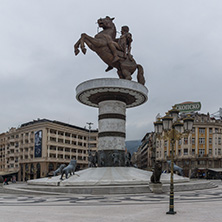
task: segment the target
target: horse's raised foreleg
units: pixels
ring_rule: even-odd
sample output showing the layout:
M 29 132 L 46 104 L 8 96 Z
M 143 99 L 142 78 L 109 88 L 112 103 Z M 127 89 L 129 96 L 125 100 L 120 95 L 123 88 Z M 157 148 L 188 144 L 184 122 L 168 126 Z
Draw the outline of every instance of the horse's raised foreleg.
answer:
M 87 35 L 88 34 L 82 33 L 81 35 L 80 42 L 80 46 L 81 50 L 83 53 L 84 55 L 86 52 L 85 44 L 83 43 L 85 43 L 85 39 Z
M 78 49 L 80 45 L 80 40 L 82 39 L 80 39 L 75 43 L 74 47 L 74 51 L 75 55 L 78 55 L 80 51 L 78 50 L 80 49 Z
M 85 55 L 86 51 L 86 49 L 84 43 L 86 43 L 91 50 L 96 51 L 96 49 L 104 46 L 107 45 L 107 41 L 103 39 L 98 39 L 90 36 L 84 33 L 82 35 L 81 33 L 80 46 L 80 47 L 82 51 Z

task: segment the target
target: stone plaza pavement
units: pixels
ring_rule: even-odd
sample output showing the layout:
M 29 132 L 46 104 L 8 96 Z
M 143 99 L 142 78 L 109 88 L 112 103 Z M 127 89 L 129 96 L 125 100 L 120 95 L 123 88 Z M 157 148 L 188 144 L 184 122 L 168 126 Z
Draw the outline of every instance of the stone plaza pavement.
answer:
M 172 221 L 183 222 L 187 221 L 194 222 L 206 222 L 204 221 L 217 222 L 222 221 L 222 182 L 218 180 L 213 182 L 217 184 L 217 188 L 202 190 L 179 192 L 175 192 L 175 207 L 176 215 L 165 215 L 169 208 L 169 193 L 157 194 L 149 193 L 145 194 L 100 195 L 74 195 L 66 194 L 62 195 L 20 194 L 5 193 L 4 189 L 0 189 L 0 221 L 15 222 L 53 222 L 62 221 L 67 222 L 71 221 L 84 222 L 120 222 L 149 222 L 156 221 L 161 222 Z M 13 186 L 11 183 L 9 186 Z

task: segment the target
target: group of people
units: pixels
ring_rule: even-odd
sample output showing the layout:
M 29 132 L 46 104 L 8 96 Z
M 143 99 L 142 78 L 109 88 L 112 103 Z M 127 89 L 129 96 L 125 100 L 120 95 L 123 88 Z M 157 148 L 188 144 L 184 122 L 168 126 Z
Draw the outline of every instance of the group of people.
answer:
M 13 176 L 10 178 L 11 177 L 6 177 L 4 180 L 3 184 L 5 185 L 9 185 L 9 181 L 13 182 L 11 183 L 16 183 L 16 178 L 17 177 Z

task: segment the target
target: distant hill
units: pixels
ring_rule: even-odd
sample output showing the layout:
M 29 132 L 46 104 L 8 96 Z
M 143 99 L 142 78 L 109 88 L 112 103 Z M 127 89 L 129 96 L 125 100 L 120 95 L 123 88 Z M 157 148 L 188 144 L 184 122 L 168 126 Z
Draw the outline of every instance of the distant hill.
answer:
M 134 140 L 130 141 L 126 141 L 125 143 L 127 150 L 127 151 L 131 153 L 131 155 L 139 149 L 137 148 L 141 145 L 141 141 L 139 140 Z

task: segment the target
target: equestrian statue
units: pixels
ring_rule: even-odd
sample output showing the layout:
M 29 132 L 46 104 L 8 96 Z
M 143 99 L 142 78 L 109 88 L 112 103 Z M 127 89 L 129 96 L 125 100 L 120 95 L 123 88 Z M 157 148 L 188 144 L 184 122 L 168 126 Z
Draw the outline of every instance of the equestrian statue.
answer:
M 129 31 L 129 26 L 122 26 L 121 30 L 121 34 L 120 38 L 116 38 L 116 28 L 113 22 L 114 18 L 110 18 L 108 15 L 104 18 L 100 18 L 97 22 L 99 27 L 104 29 L 93 37 L 90 36 L 84 33 L 81 34 L 81 38 L 78 40 L 74 46 L 74 52 L 76 56 L 80 53 L 79 46 L 84 55 L 86 52 L 85 44 L 101 58 L 108 66 L 106 72 L 114 68 L 117 68 L 117 73 L 120 79 L 132 80 L 131 76 L 137 68 L 137 81 L 143 85 L 145 84 L 144 74 L 143 67 L 136 62 L 131 54 L 131 44 L 133 40 L 132 35 Z

